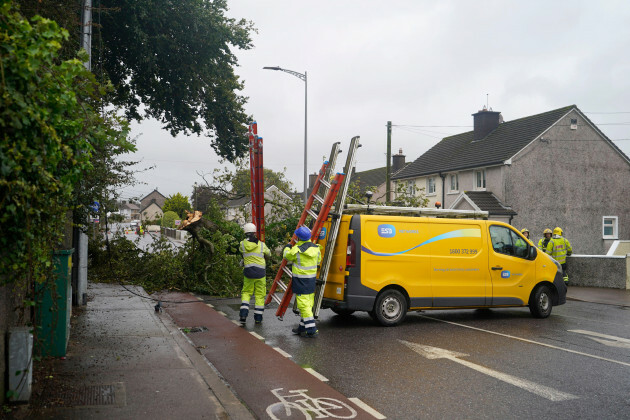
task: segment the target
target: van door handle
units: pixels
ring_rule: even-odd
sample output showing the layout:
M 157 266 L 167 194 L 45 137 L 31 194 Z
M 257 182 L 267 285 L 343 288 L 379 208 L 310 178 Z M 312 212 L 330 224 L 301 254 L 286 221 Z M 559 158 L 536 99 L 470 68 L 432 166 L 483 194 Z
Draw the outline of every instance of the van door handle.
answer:
M 491 268 L 493 270 L 502 270 L 503 268 L 504 267 L 496 266 Z

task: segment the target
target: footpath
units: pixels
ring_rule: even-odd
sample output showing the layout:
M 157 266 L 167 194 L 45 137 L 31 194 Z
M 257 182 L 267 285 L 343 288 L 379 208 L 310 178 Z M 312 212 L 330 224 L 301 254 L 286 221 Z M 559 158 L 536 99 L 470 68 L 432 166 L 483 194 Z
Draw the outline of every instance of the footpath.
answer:
M 154 301 L 140 297 L 146 295 L 142 288 L 107 284 L 90 284 L 88 290 L 89 301 L 87 308 L 76 310 L 66 359 L 51 359 L 47 366 L 53 368 L 54 378 L 36 377 L 45 383 L 33 384 L 40 393 L 32 396 L 30 405 L 17 408 L 8 418 L 51 419 L 160 419 L 183 418 L 236 419 L 281 418 L 284 407 L 273 403 L 279 400 L 271 391 L 284 387 L 284 394 L 289 390 L 304 389 L 317 396 L 321 408 L 331 413 L 336 409 L 338 417 L 357 413 L 349 418 L 364 419 L 384 418 L 342 395 L 275 349 L 265 344 L 263 339 L 240 327 L 211 306 L 186 293 L 170 293 L 167 298 L 190 304 L 165 304 L 166 311 L 154 312 Z M 580 287 L 569 287 L 567 299 L 630 307 L 630 291 Z M 253 377 L 265 386 L 251 387 Z

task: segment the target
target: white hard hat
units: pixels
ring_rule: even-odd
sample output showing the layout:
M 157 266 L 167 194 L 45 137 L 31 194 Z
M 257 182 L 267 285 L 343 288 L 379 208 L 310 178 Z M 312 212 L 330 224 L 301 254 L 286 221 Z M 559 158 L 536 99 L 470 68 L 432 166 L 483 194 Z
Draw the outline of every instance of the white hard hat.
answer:
M 245 234 L 246 233 L 256 233 L 256 226 L 252 223 L 246 223 L 243 228 Z

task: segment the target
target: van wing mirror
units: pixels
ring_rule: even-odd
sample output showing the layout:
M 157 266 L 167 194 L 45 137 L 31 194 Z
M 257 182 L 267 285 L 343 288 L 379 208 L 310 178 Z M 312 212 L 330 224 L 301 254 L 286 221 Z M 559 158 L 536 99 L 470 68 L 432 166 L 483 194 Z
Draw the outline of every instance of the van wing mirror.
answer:
M 534 260 L 536 258 L 537 254 L 537 248 L 533 246 L 530 246 L 529 249 L 528 259 L 530 260 Z

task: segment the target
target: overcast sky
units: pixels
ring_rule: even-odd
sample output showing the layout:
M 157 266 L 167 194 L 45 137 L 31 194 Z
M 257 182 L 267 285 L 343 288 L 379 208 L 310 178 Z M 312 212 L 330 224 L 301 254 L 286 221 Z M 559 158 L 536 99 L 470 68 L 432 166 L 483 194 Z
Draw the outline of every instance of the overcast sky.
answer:
M 275 171 L 285 171 L 297 190 L 302 192 L 304 167 L 304 81 L 284 72 L 263 70 L 263 66 L 278 66 L 308 75 L 308 173 L 316 172 L 335 141 L 341 141 L 345 150 L 354 135 L 362 137 L 356 169 L 360 171 L 386 166 L 386 123 L 393 121 L 392 154 L 402 148 L 408 162 L 414 160 L 446 136 L 472 130 L 472 115 L 487 103 L 507 121 L 575 104 L 630 156 L 630 1 L 378 1 L 357 0 L 304 2 L 294 1 L 231 0 L 228 16 L 253 21 L 259 33 L 253 35 L 254 49 L 236 52 L 240 62 L 236 71 L 246 85 L 242 94 L 249 98 L 246 110 L 258 123 L 259 134 L 264 140 L 264 166 Z M 138 152 L 132 158 L 157 167 L 137 177 L 146 184 L 125 189 L 123 197 L 142 197 L 156 188 L 167 197 L 178 192 L 190 196 L 194 182 L 203 182 L 196 172 L 209 173 L 220 164 L 206 137 L 172 137 L 153 120 L 133 125 L 133 135 L 137 137 Z M 337 171 L 342 169 L 345 154 L 338 159 Z

